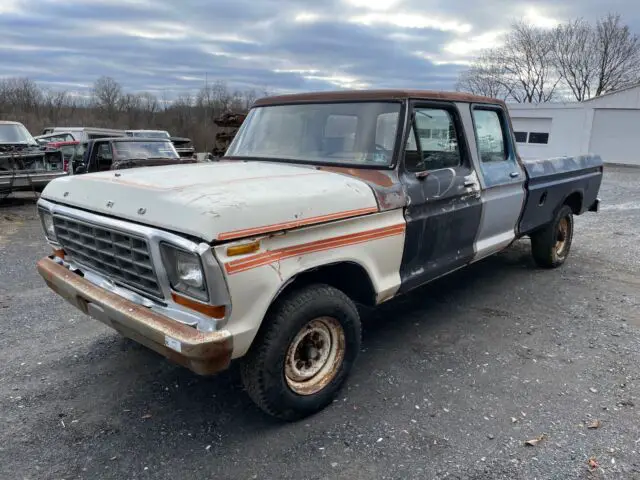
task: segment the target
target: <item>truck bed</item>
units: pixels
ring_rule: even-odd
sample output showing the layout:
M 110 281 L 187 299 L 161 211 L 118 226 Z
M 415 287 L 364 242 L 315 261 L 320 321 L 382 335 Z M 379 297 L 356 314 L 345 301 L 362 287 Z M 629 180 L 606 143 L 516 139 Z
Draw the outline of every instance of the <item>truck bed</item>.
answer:
M 597 196 L 602 179 L 603 171 L 603 161 L 599 155 L 582 155 L 577 156 L 523 161 L 527 176 L 527 198 L 519 225 L 519 231 L 520 235 L 526 235 L 545 225 L 553 215 L 555 209 L 567 202 L 574 209 L 574 214 L 578 215 L 595 208 Z

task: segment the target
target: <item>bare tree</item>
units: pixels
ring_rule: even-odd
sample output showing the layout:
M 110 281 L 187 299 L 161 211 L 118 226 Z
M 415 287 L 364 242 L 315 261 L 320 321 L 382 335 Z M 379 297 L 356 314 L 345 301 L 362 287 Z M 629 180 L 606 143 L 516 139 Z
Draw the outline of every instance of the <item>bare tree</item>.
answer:
M 553 39 L 548 31 L 522 21 L 513 24 L 510 32 L 506 35 L 502 46 L 486 50 L 468 70 L 462 72 L 458 81 L 459 89 L 505 99 L 510 99 L 520 103 L 532 103 L 547 102 L 553 99 L 561 78 L 555 70 L 553 60 Z
M 569 88 L 578 102 L 635 84 L 640 78 L 640 40 L 637 35 L 632 34 L 627 25 L 622 25 L 619 15 L 609 14 L 594 25 L 580 19 L 557 27 L 554 31 L 554 45 L 553 54 L 554 64 L 562 78 L 565 86 Z
M 553 99 L 560 79 L 556 72 L 552 61 L 553 45 L 552 38 L 547 31 L 524 22 L 520 21 L 514 24 L 511 32 L 507 34 L 504 45 L 493 52 L 493 61 L 504 71 L 506 76 L 513 82 L 514 90 L 509 93 L 515 101 L 522 103 L 534 103 L 547 102 Z
M 632 34 L 628 26 L 622 24 L 618 14 L 608 14 L 605 18 L 598 21 L 596 26 L 597 34 L 597 40 L 595 52 L 598 60 L 597 81 L 595 96 L 629 86 L 638 82 L 640 75 L 640 39 L 636 34 Z
M 118 106 L 122 99 L 123 93 L 121 85 L 112 78 L 107 76 L 99 77 L 94 84 L 92 90 L 94 101 L 97 107 L 104 111 L 110 121 L 114 121 L 117 115 Z
M 582 19 L 578 19 L 571 22 L 557 26 L 551 34 L 553 38 L 552 61 L 565 86 L 570 90 L 577 101 L 583 101 L 591 97 L 598 74 L 598 57 L 594 54 L 596 50 L 597 40 L 594 29 L 589 23 Z
M 506 100 L 510 97 L 515 88 L 515 83 L 509 76 L 505 75 L 504 69 L 499 64 L 495 64 L 491 57 L 490 52 L 486 54 L 482 55 L 466 70 L 461 73 L 456 84 L 456 91 L 464 91 L 478 95 Z

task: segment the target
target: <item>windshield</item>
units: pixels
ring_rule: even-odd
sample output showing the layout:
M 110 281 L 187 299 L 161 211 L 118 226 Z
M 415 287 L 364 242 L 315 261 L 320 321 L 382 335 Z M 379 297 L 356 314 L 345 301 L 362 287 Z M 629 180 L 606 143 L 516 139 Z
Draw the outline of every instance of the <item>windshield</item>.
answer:
M 251 110 L 226 153 L 230 157 L 244 157 L 275 160 L 294 160 L 312 163 L 330 163 L 382 167 L 390 165 L 394 149 L 401 105 L 395 102 L 355 102 L 353 103 L 340 103 L 304 104 L 258 107 Z
M 113 145 L 115 159 L 120 160 L 140 159 L 159 158 L 180 158 L 171 141 L 155 141 L 151 142 L 137 141 L 124 141 L 122 142 L 114 142 Z
M 37 145 L 37 143 L 27 129 L 22 124 L 0 124 L 0 143 L 21 143 L 33 145 Z

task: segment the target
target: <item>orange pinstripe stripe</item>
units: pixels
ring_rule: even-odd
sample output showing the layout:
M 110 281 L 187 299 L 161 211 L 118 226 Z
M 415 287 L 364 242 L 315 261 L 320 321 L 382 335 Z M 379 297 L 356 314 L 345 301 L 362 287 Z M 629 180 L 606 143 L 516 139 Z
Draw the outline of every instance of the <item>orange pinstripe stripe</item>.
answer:
M 346 218 L 378 212 L 377 207 L 370 207 L 359 209 L 346 211 L 287 222 L 265 226 L 220 233 L 216 238 L 221 241 L 240 238 L 251 235 L 256 235 L 280 230 L 300 227 L 333 220 L 346 219 Z
M 305 244 L 262 253 L 246 258 L 233 261 L 224 265 L 227 273 L 232 274 L 237 273 L 270 264 L 270 263 L 305 254 L 328 250 L 401 234 L 405 232 L 405 224 L 390 226 L 373 230 L 346 235 L 329 239 L 321 240 Z

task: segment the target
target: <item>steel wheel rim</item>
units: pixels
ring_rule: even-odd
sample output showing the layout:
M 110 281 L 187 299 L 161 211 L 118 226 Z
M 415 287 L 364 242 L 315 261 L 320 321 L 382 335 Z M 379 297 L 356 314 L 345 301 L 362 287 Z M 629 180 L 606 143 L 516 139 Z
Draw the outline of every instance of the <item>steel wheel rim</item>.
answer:
M 311 395 L 323 389 L 335 377 L 344 358 L 345 342 L 344 330 L 338 321 L 331 317 L 319 317 L 306 324 L 296 335 L 289 345 L 285 359 L 284 373 L 288 386 L 296 393 L 302 395 Z
M 557 257 L 562 257 L 565 253 L 569 238 L 569 234 L 570 228 L 568 217 L 563 217 L 558 224 L 558 228 L 556 234 L 556 242 L 555 247 Z

